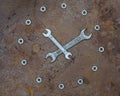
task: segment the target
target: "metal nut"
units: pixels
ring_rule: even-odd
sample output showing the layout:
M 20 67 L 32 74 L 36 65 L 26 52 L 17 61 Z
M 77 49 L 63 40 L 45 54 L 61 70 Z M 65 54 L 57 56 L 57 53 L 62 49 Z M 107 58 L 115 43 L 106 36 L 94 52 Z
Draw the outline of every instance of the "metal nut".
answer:
M 102 52 L 100 53 L 104 52 L 105 48 L 104 50 L 104 47 L 99 47 L 99 52 Z
M 99 31 L 101 29 L 100 25 L 95 25 L 94 29 L 97 31 Z
M 24 43 L 24 42 L 23 38 L 19 38 L 18 40 L 18 44 L 20 44 L 20 45 Z
M 98 67 L 96 66 L 92 66 L 92 71 L 96 72 L 98 69 Z
M 27 19 L 25 22 L 25 24 L 28 26 L 32 24 L 30 23 L 32 23 L 30 19 Z
M 65 85 L 64 87 L 64 84 L 60 84 L 58 85 L 59 89 L 64 89 Z
M 62 3 L 61 6 L 62 9 L 66 9 L 67 8 L 67 4 L 66 3 Z
M 41 83 L 42 82 L 42 78 L 41 77 L 37 77 L 36 80 L 37 83 Z
M 44 6 L 41 6 L 40 9 L 41 12 L 44 12 L 48 9 Z
M 25 59 L 24 58 L 21 62 L 22 65 L 26 65 L 27 64 L 27 60 Z
M 82 10 L 81 14 L 84 16 L 86 16 L 88 14 L 87 10 L 83 9 L 85 10 Z
M 77 83 L 80 85 L 84 84 L 83 83 L 83 79 L 78 79 Z

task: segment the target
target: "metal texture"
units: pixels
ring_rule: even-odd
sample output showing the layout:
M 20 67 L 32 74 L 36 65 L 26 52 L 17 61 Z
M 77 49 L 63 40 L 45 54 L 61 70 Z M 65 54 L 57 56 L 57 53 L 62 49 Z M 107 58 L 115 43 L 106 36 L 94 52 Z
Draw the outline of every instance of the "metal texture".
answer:
M 120 0 L 0 0 L 0 63 L 0 96 L 120 96 L 120 10 Z M 60 43 L 64 45 L 78 35 L 81 29 L 87 28 L 87 34 L 93 33 L 92 39 L 84 41 L 68 50 L 73 53 L 73 58 L 70 60 L 66 60 L 63 54 L 58 57 L 55 63 L 51 63 L 44 58 L 47 53 L 58 49 L 54 44 L 45 38 L 41 33 L 45 32 L 45 28 L 50 28 L 54 33 L 54 35 Z M 24 66 L 20 63 L 23 59 L 27 60 L 27 64 Z M 24 40 L 24 44 L 18 44 L 18 39 L 21 38 Z M 45 6 L 47 11 L 43 12 L 40 11 L 41 6 Z M 81 13 L 83 9 L 87 10 L 87 15 L 83 16 Z M 62 3 L 66 3 L 67 7 L 64 9 L 60 8 Z M 25 23 L 26 20 L 31 20 L 32 23 L 28 26 Z M 78 82 L 79 78 L 83 80 L 83 84 L 79 86 Z M 64 89 L 60 90 L 58 86 L 60 84 L 64 84 Z M 94 30 L 95 25 L 100 25 L 100 30 Z M 99 47 L 104 46 L 104 52 L 99 52 Z M 93 66 L 97 66 L 98 70 L 93 72 L 92 68 Z M 37 82 L 36 80 L 38 77 L 42 78 L 42 82 L 38 84 L 39 78 Z

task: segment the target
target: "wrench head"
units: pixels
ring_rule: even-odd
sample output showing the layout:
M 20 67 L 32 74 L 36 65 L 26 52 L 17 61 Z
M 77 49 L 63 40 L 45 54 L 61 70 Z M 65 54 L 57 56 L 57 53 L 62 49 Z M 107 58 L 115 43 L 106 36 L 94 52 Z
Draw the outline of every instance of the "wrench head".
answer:
M 48 53 L 46 56 L 46 58 L 51 57 L 52 60 L 50 61 L 53 62 L 56 60 L 56 56 L 52 53 Z
M 69 58 L 73 55 L 69 52 L 68 51 L 65 55 L 66 60 L 67 59 L 71 59 Z
M 81 32 L 80 36 L 81 36 L 85 39 L 90 39 L 92 37 L 92 33 L 89 35 L 85 35 L 86 28 L 85 30 L 84 28 Z
M 43 33 L 44 38 L 45 37 L 49 37 L 51 34 L 51 30 L 49 29 L 44 29 L 48 32 L 47 33 Z

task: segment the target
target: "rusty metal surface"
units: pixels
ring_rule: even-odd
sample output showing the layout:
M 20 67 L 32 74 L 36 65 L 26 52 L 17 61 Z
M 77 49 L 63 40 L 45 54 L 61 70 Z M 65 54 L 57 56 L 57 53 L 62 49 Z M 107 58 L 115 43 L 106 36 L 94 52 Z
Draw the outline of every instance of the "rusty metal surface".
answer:
M 0 96 L 120 96 L 120 11 L 119 13 L 120 5 L 120 0 L 59 0 L 1 0 L 0 7 Z M 83 28 L 87 28 L 87 34 L 92 33 L 94 34 L 90 40 L 84 41 L 69 50 L 69 51 L 73 53 L 73 58 L 70 60 L 65 60 L 64 55 L 60 55 L 54 63 L 49 63 L 50 59 L 45 59 L 45 54 L 49 52 L 55 51 L 57 48 L 50 40 L 43 37 L 42 34 L 45 30 L 46 27 L 51 29 L 53 31 L 53 35 L 59 40 L 62 45 L 66 44 L 69 41 L 76 37 Z M 23 45 L 18 45 L 17 41 L 19 37 L 23 37 L 25 41 Z M 44 14 L 39 11 L 41 5 L 45 5 L 47 8 L 47 10 Z M 34 80 L 39 76 L 43 77 L 43 81 L 40 85 Z M 26 66 L 22 66 L 20 62 L 24 58 L 28 59 L 28 63 Z M 65 1 L 68 5 L 66 9 L 61 9 L 60 4 Z M 80 86 L 76 83 L 79 78 L 83 78 L 84 84 Z M 25 25 L 25 19 L 30 19 L 33 23 L 29 26 Z M 98 23 L 101 27 L 101 31 L 95 31 L 94 26 Z M 103 45 L 106 50 L 102 53 L 98 52 L 98 48 Z M 94 65 L 98 65 L 98 71 L 94 72 L 90 69 Z M 65 84 L 65 88 L 61 91 L 57 86 L 61 83 Z M 82 16 L 81 11 L 85 8 L 88 12 L 87 16 Z

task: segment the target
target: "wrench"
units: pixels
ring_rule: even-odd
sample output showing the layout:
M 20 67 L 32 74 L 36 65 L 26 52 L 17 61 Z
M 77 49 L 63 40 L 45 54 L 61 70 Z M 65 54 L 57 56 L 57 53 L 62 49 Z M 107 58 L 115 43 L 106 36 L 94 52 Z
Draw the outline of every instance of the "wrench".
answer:
M 50 29 L 46 29 L 47 33 L 43 33 L 44 37 L 47 37 L 58 47 L 61 51 L 62 52 L 64 53 L 66 59 L 70 59 L 70 57 L 68 57 L 73 55 L 64 48 L 62 46 L 51 34 L 51 30 Z
M 92 32 L 89 36 L 85 35 L 84 31 L 85 33 L 86 29 L 83 29 L 80 34 L 80 35 L 75 38 L 71 41 L 62 47 L 66 49 L 66 50 L 72 47 L 80 42 L 84 40 L 87 40 L 91 38 L 92 36 Z M 46 56 L 46 58 L 51 57 L 52 60 L 50 61 L 53 62 L 56 60 L 57 56 L 61 54 L 62 52 L 59 48 L 57 51 L 50 53 L 49 52 Z

